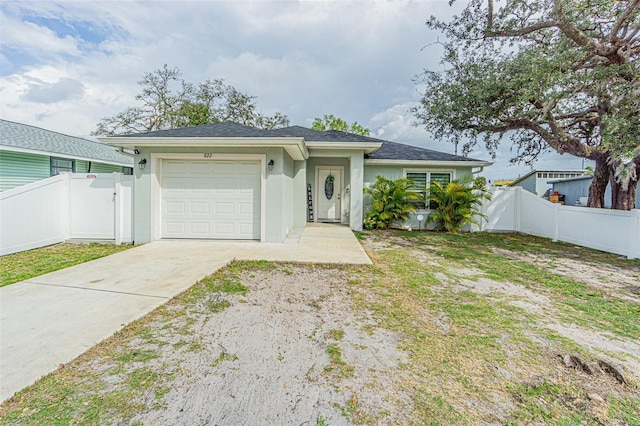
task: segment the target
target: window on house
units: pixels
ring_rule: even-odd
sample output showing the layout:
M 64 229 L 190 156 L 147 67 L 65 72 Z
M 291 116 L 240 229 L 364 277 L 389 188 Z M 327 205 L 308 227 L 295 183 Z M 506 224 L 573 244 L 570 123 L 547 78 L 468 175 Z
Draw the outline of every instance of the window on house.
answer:
M 431 181 L 435 181 L 445 185 L 451 182 L 452 178 L 452 172 L 438 172 L 416 171 L 406 171 L 406 177 L 411 180 L 412 180 L 417 191 L 424 195 L 426 195 Z M 418 202 L 418 209 L 433 209 L 437 207 L 434 202 L 427 206 L 424 202 Z
M 50 176 L 54 176 L 59 174 L 62 172 L 71 172 L 71 173 L 75 172 L 75 160 L 62 158 L 51 157 L 50 162 Z
M 133 175 L 133 168 L 129 167 L 123 167 L 123 174 L 126 175 Z

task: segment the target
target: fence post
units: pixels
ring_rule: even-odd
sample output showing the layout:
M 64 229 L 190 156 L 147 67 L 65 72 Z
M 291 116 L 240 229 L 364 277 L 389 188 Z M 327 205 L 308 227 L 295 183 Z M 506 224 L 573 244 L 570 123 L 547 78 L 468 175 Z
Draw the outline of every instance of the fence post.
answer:
M 515 197 L 514 216 L 514 224 L 515 232 L 520 233 L 521 231 L 521 215 L 522 193 L 522 187 L 517 186 L 519 187 L 515 187 L 516 192 Z
M 630 219 L 632 220 L 629 235 L 628 250 L 627 254 L 627 258 L 630 259 L 640 258 L 640 209 L 635 209 L 631 211 L 635 213 Z
M 558 241 L 559 229 L 559 217 L 560 205 L 559 203 L 555 203 L 553 204 L 554 210 L 554 233 L 552 241 L 556 242 Z
M 114 229 L 115 245 L 122 245 L 122 211 L 121 213 L 122 205 L 122 201 L 121 178 L 122 174 L 115 172 L 111 175 L 113 176 L 114 194 Z
M 61 173 L 63 185 L 63 198 L 62 202 L 63 210 L 61 217 L 63 222 L 62 231 L 62 240 L 66 241 L 70 238 L 71 232 L 71 219 L 72 221 L 71 212 L 71 181 L 70 183 L 71 174 L 67 172 Z

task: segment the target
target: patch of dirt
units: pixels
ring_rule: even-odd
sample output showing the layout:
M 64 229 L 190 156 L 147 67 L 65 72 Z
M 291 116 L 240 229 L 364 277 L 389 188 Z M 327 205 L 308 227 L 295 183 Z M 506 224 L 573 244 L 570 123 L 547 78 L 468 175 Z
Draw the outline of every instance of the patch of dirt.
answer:
M 355 311 L 350 302 L 350 291 L 347 285 L 348 273 L 335 269 L 293 267 L 287 270 L 245 273 L 241 281 L 250 289 L 246 296 L 223 296 L 231 305 L 217 314 L 209 314 L 203 301 L 200 312 L 187 312 L 190 319 L 189 335 L 171 335 L 182 327 L 169 327 L 164 339 L 177 341 L 183 338 L 191 341 L 178 350 L 167 347 L 157 365 L 177 365 L 163 408 L 153 409 L 133 419 L 147 425 L 245 424 L 250 418 L 257 424 L 315 424 L 320 418 L 332 425 L 352 424 L 349 420 L 366 415 L 381 421 L 403 421 L 405 414 L 411 412 L 411 399 L 395 387 L 403 374 L 396 368 L 407 359 L 407 355 L 397 349 L 398 337 L 390 332 L 376 327 L 366 311 Z M 342 351 L 338 358 L 331 358 L 327 352 L 330 344 Z M 192 343 L 197 343 L 198 350 L 188 350 Z
M 546 265 L 545 269 L 552 269 L 555 274 L 578 281 L 601 290 L 605 288 L 611 291 L 611 296 L 622 298 L 640 304 L 640 270 L 636 268 L 621 268 L 614 265 L 599 263 L 591 263 L 584 260 L 567 257 L 519 253 L 504 249 L 494 248 L 493 252 L 510 258 L 515 259 L 539 266 Z

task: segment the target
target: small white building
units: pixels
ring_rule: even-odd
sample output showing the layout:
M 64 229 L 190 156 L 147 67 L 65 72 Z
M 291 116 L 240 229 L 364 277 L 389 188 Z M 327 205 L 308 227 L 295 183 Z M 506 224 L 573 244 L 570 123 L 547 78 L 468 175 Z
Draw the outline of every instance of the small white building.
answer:
M 553 184 L 549 181 L 556 181 L 562 179 L 574 178 L 583 176 L 586 170 L 535 170 L 517 179 L 508 186 L 514 187 L 519 186 L 528 191 L 542 197 L 548 190 L 553 188 Z

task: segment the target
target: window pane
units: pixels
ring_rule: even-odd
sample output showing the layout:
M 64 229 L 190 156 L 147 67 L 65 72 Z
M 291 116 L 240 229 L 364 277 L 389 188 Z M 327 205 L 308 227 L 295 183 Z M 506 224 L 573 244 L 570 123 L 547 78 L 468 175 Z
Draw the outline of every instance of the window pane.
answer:
M 449 173 L 431 173 L 431 181 L 439 182 L 443 185 L 445 185 L 451 182 L 451 174 Z
M 426 192 L 427 184 L 427 172 L 407 172 L 406 177 L 411 180 L 412 180 L 415 186 L 414 190 L 423 194 Z M 414 203 L 418 209 L 424 209 L 425 205 L 423 202 L 417 201 Z
M 431 181 L 440 183 L 440 184 L 444 186 L 451 182 L 451 173 L 431 173 L 430 176 Z M 431 209 L 436 209 L 438 206 L 437 202 L 431 201 L 429 205 L 430 210 Z
M 62 172 L 74 172 L 74 160 L 69 159 L 57 158 L 51 157 L 51 177 L 59 174 Z
M 423 172 L 408 172 L 406 175 L 407 178 L 413 181 L 417 189 L 422 189 L 426 188 L 427 184 L 427 173 Z

